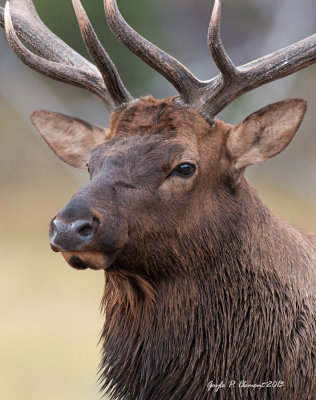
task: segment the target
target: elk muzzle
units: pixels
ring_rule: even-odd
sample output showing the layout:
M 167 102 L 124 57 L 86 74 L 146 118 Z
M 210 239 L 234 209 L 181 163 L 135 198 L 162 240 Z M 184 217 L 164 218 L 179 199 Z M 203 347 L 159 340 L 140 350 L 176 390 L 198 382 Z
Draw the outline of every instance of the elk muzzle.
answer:
M 65 222 L 57 218 L 54 218 L 51 223 L 50 238 L 51 242 L 51 246 L 54 251 L 69 251 L 74 250 L 81 251 L 85 246 L 90 244 L 93 240 L 99 225 L 99 221 L 96 217 L 92 217 L 88 220 L 81 220 L 81 219 L 71 222 Z
M 50 224 L 49 231 L 50 242 L 52 250 L 56 252 L 61 252 L 66 261 L 73 267 L 77 269 L 107 269 L 112 265 L 121 249 L 124 245 L 127 239 L 127 230 L 119 228 L 126 225 L 119 220 L 115 222 L 113 227 L 113 216 L 108 215 L 108 218 L 103 218 L 97 211 L 92 208 L 86 200 L 81 197 L 78 198 L 74 197 L 52 220 Z M 108 220 L 108 223 L 104 223 L 104 220 Z

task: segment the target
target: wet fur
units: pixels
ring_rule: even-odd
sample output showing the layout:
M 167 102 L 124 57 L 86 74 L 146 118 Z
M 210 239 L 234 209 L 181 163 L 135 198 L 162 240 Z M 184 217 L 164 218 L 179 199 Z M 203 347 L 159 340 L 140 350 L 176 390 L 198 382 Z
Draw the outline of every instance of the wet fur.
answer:
M 102 338 L 103 354 L 100 369 L 100 381 L 113 399 L 140 400 L 264 399 L 311 400 L 316 398 L 315 297 L 315 272 L 316 250 L 315 237 L 306 234 L 282 222 L 265 207 L 243 176 L 237 188 L 226 182 L 215 189 L 216 201 L 208 210 L 200 197 L 201 211 L 196 210 L 195 223 L 172 227 L 167 238 L 159 228 L 140 236 L 105 274 L 105 290 L 102 306 L 105 316 Z M 270 381 L 284 381 L 283 388 L 239 389 L 239 381 L 255 384 Z M 226 382 L 236 380 L 236 387 L 207 391 L 208 382 Z M 131 115 L 124 116 L 122 126 L 133 123 L 137 110 L 132 110 Z M 152 121 L 148 121 L 148 130 L 152 129 Z
M 114 400 L 269 400 L 314 400 L 316 396 L 315 312 L 316 260 L 315 237 L 303 233 L 278 219 L 262 203 L 243 175 L 244 167 L 238 169 L 238 162 L 242 156 L 246 165 L 271 157 L 287 145 L 293 136 L 307 107 L 302 100 L 290 100 L 269 106 L 234 127 L 218 120 L 210 125 L 195 111 L 177 104 L 174 99 L 158 100 L 147 97 L 113 114 L 106 141 L 94 149 L 89 161 L 91 179 L 58 214 L 58 218 L 66 222 L 97 216 L 100 223 L 93 240 L 80 250 L 88 252 L 81 261 L 89 260 L 91 266 L 103 265 L 102 254 L 119 250 L 114 263 L 105 264 L 105 290 L 102 303 L 105 319 L 101 340 L 103 352 L 100 368 L 101 389 Z M 196 161 L 197 173 L 191 178 L 166 178 L 181 160 L 188 157 Z M 284 381 L 284 386 L 277 388 L 239 388 L 239 381 L 255 384 L 271 381 Z M 208 391 L 208 382 L 220 383 L 235 380 L 235 387 Z M 284 120 L 282 124 L 272 114 L 281 113 Z M 75 266 L 82 267 L 75 259 Z

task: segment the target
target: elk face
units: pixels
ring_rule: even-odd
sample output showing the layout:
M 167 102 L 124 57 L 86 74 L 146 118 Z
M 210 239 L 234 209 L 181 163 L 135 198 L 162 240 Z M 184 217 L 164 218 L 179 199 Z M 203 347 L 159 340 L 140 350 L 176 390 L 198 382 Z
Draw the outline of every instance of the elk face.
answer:
M 262 161 L 278 153 L 289 143 L 297 129 L 304 114 L 306 105 L 302 100 L 289 100 L 271 105 L 253 114 L 240 124 L 234 127 L 218 121 L 210 125 L 196 111 L 176 104 L 173 99 L 159 101 L 152 98 L 143 98 L 123 110 L 112 115 L 110 129 L 106 130 L 66 116 L 44 112 L 35 112 L 32 117 L 34 125 L 58 156 L 73 166 L 89 169 L 91 179 L 52 220 L 50 226 L 50 238 L 52 249 L 61 252 L 70 265 L 78 269 L 108 269 L 114 267 L 117 259 L 137 258 L 140 252 L 152 251 L 153 243 L 178 242 L 181 236 L 190 235 L 203 219 L 223 208 L 218 193 L 223 190 L 233 198 L 235 189 L 246 166 Z M 229 202 L 225 211 L 229 213 Z
M 50 226 L 50 234 L 53 250 L 62 251 L 67 261 L 78 268 L 107 268 L 128 249 L 136 248 L 136 242 L 155 242 L 162 231 L 165 237 L 174 238 L 179 231 L 187 230 L 217 208 L 216 188 L 237 187 L 241 174 L 247 166 L 274 156 L 288 144 L 297 129 L 305 111 L 305 102 L 298 100 L 291 100 L 270 106 L 252 115 L 242 123 L 234 127 L 213 120 L 215 116 L 237 97 L 255 88 L 304 68 L 315 61 L 316 36 L 312 35 L 298 43 L 237 68 L 226 53 L 220 38 L 221 0 L 215 0 L 208 35 L 208 46 L 220 73 L 209 81 L 200 81 L 182 64 L 135 32 L 125 21 L 119 11 L 115 0 L 104 0 L 106 16 L 111 30 L 128 48 L 171 82 L 180 95 L 176 98 L 162 101 L 144 100 L 135 101 L 123 84 L 113 63 L 99 41 L 80 0 L 72 0 L 83 39 L 95 65 L 91 64 L 54 35 L 41 22 L 31 1 L 8 1 L 5 11 L 0 7 L 0 24 L 4 25 L 9 44 L 18 57 L 32 68 L 50 77 L 88 90 L 98 97 L 112 115 L 111 128 L 107 130 L 66 116 L 43 112 L 35 113 L 32 118 L 34 125 L 57 154 L 66 162 L 80 168 L 90 167 L 91 181 L 79 191 L 65 208 L 56 215 Z M 20 41 L 19 36 L 35 50 L 35 55 Z
M 126 248 L 136 248 L 142 238 L 158 238 L 160 234 L 169 239 L 175 236 L 179 226 L 187 224 L 190 212 L 201 195 L 200 190 L 205 184 L 205 174 L 211 171 L 206 188 L 210 189 L 215 179 L 222 137 L 215 132 L 211 134 L 213 129 L 196 111 L 174 104 L 173 100 L 157 101 L 151 98 L 145 98 L 119 112 L 113 114 L 111 120 L 111 128 L 107 130 L 92 126 L 81 121 L 57 114 L 42 112 L 33 113 L 32 120 L 34 125 L 58 156 L 73 166 L 89 169 L 91 179 L 52 220 L 50 224 L 50 242 L 53 250 L 62 252 L 67 261 L 76 268 L 106 269 L 112 265 L 118 255 L 123 256 Z M 206 146 L 212 150 L 206 153 L 202 147 Z

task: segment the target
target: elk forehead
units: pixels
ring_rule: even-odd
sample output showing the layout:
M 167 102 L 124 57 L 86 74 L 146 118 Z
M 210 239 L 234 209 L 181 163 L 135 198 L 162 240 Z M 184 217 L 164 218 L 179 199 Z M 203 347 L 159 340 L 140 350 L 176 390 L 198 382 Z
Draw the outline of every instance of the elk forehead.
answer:
M 148 185 L 158 187 L 161 182 L 168 174 L 182 162 L 191 162 L 205 172 L 211 169 L 214 177 L 223 144 L 229 126 L 219 121 L 211 126 L 194 110 L 176 103 L 173 98 L 161 100 L 157 100 L 151 97 L 141 98 L 141 99 L 124 109 L 113 114 L 111 119 L 109 140 L 99 146 L 92 152 L 89 163 L 89 168 L 93 178 L 101 172 L 103 176 L 113 182 L 118 181 L 144 187 Z M 188 183 L 182 183 L 183 189 L 188 188 Z M 204 173 L 206 179 L 210 182 L 210 177 Z
M 114 113 L 111 118 L 110 139 L 96 148 L 92 153 L 89 164 L 90 170 L 94 175 L 101 171 L 107 174 L 114 172 L 130 176 L 130 180 L 134 178 L 138 179 L 138 184 L 142 183 L 142 177 L 150 177 L 154 178 L 154 174 L 160 173 L 168 173 L 168 169 L 174 169 L 180 162 L 190 161 L 198 163 L 200 158 L 204 156 L 203 147 L 211 138 L 218 143 L 218 133 L 215 126 L 210 126 L 195 110 L 187 108 L 175 103 L 173 98 L 166 100 L 158 100 L 151 97 L 141 99 L 122 111 Z M 213 150 L 218 153 L 218 146 L 213 146 Z M 206 155 L 209 157 L 210 153 L 209 145 Z
M 112 137 L 120 134 L 139 135 L 165 133 L 170 137 L 177 135 L 185 136 L 188 139 L 197 138 L 201 138 L 210 131 L 210 126 L 195 110 L 176 103 L 174 98 L 161 100 L 157 100 L 150 96 L 142 98 L 122 111 L 114 113 L 111 118 L 111 127 Z

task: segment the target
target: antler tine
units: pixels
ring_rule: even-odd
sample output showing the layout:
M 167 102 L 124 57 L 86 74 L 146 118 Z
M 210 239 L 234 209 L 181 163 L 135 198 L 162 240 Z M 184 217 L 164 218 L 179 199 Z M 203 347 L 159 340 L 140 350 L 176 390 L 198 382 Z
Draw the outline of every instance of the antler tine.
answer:
M 118 8 L 116 0 L 104 0 L 104 5 L 109 26 L 115 36 L 130 50 L 150 66 L 166 78 L 176 89 L 179 93 L 183 102 L 186 103 L 190 103 L 193 91 L 205 86 L 204 82 L 199 81 L 185 66 L 168 54 L 141 36 L 132 28 L 131 28 L 123 18 Z
M 215 0 L 214 6 L 209 27 L 208 34 L 208 46 L 210 50 L 213 59 L 216 65 L 222 74 L 225 80 L 234 80 L 238 72 L 235 66 L 227 54 L 222 43 L 220 35 L 221 11 L 221 0 Z
M 96 64 L 102 76 L 106 86 L 112 98 L 118 107 L 133 100 L 133 98 L 123 84 L 115 66 L 108 54 L 103 47 L 100 42 L 81 3 L 80 0 L 73 0 L 73 5 L 77 18 L 84 42 L 91 57 Z

